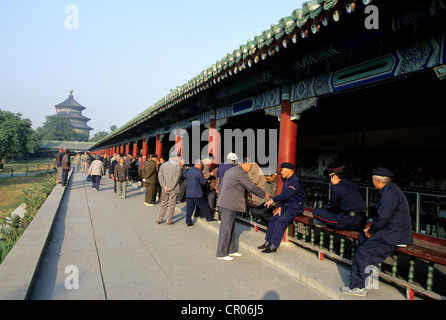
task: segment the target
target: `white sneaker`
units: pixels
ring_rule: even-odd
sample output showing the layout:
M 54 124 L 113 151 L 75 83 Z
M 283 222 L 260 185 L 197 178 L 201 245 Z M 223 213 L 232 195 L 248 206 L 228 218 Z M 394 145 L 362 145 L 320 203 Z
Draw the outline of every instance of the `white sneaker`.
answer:
M 240 257 L 243 255 L 237 252 L 234 253 L 230 253 L 229 256 L 234 257 Z
M 149 206 L 149 203 L 145 202 L 144 204 L 145 206 Z
M 350 289 L 349 287 L 344 287 L 340 289 L 342 293 L 346 294 L 347 295 L 357 296 L 362 297 L 366 297 L 367 293 L 367 290 L 364 288 L 361 289 L 359 288 Z
M 233 258 L 229 256 L 224 256 L 226 257 L 217 257 L 217 259 L 221 260 L 230 261 L 235 260 Z

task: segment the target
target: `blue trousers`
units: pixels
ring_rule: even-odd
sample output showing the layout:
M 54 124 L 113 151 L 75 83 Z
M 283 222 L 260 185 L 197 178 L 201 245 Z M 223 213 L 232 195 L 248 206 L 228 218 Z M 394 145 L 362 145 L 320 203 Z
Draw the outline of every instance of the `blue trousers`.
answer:
M 187 198 L 186 209 L 186 224 L 192 224 L 192 215 L 194 212 L 196 207 L 198 206 L 198 207 L 203 214 L 207 220 L 208 221 L 212 220 L 213 218 L 210 208 L 207 201 L 203 198 Z
M 346 216 L 342 213 L 333 213 L 329 211 L 319 208 L 315 208 L 313 212 L 313 216 L 314 218 L 330 227 L 340 230 L 353 231 L 363 231 L 366 223 L 366 219 L 365 216 Z
M 367 267 L 372 266 L 376 266 L 383 261 L 392 254 L 397 248 L 397 246 L 378 242 L 374 240 L 373 235 L 371 238 L 367 238 L 362 234 L 358 240 L 358 248 L 354 256 L 351 269 L 351 277 L 349 285 L 350 289 L 359 288 L 365 288 L 365 281 L 370 274 L 365 272 Z
M 93 188 L 99 191 L 100 184 L 102 176 L 98 175 L 92 175 L 92 188 Z
M 282 209 L 281 215 L 277 214 L 271 217 L 269 221 L 267 232 L 265 240 L 272 244 L 277 248 L 279 247 L 284 234 L 288 226 L 291 222 L 296 216 L 302 215 L 303 214 L 295 211 L 291 212 L 284 212 Z

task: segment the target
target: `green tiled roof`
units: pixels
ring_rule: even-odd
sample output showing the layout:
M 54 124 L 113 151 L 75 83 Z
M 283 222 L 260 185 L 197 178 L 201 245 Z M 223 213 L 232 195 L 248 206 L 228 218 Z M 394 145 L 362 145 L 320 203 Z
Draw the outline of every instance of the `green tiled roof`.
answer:
M 197 94 L 210 88 L 219 82 L 232 76 L 274 55 L 277 51 L 287 47 L 288 43 L 296 43 L 299 37 L 304 39 L 313 34 L 319 32 L 321 23 L 324 22 L 326 27 L 328 20 L 337 21 L 339 16 L 339 11 L 346 11 L 346 6 L 357 0 L 314 0 L 303 3 L 302 8 L 296 9 L 288 16 L 279 20 L 277 24 L 272 24 L 269 29 L 264 30 L 261 34 L 254 37 L 253 40 L 248 40 L 246 44 L 241 44 L 239 48 L 228 54 L 211 66 L 201 72 L 182 86 L 179 86 L 159 101 L 125 124 L 117 130 L 101 140 L 98 144 L 124 132 L 144 121 Z M 366 4 L 371 0 L 362 0 Z

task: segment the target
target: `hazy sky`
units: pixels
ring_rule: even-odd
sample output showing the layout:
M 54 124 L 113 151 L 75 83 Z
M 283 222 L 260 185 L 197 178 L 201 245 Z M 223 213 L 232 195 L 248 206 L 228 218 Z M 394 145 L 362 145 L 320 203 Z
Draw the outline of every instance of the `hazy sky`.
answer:
M 282 0 L 278 1 L 264 0 L 163 0 L 159 1 L 145 0 L 0 0 L 0 109 L 18 113 L 31 120 L 34 129 L 42 125 L 46 116 L 55 114 L 54 106 L 67 98 L 70 90 L 74 90 L 74 98 L 87 109 L 82 113 L 92 120 L 87 124 L 95 129 L 90 136 L 99 131 L 108 131 L 111 125 L 121 126 L 167 95 L 170 90 L 185 83 L 238 47 L 278 22 L 280 18 L 291 15 L 293 10 L 302 7 L 302 1 Z M 78 28 L 73 30 L 75 13 L 69 6 L 74 6 L 78 11 Z

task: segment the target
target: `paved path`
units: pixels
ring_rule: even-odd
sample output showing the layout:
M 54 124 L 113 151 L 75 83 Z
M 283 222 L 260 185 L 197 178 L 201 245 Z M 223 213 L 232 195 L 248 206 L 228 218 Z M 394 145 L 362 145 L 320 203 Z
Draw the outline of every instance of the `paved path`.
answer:
M 143 205 L 145 193 L 134 186 L 130 186 L 127 200 L 118 199 L 113 190 L 112 181 L 107 178 L 103 179 L 100 192 L 94 192 L 89 182 L 85 182 L 85 174 L 76 172 L 63 199 L 52 237 L 41 265 L 31 299 L 96 299 L 120 299 L 231 300 L 258 300 L 262 299 L 275 300 L 328 299 L 326 295 L 318 291 L 286 272 L 281 270 L 261 257 L 245 241 L 261 244 L 265 235 L 260 232 L 256 233 L 248 226 L 237 223 L 241 257 L 229 262 L 216 260 L 216 251 L 219 222 L 206 222 L 199 218 L 194 227 L 185 227 L 184 205 L 177 206 L 174 226 L 154 224 L 159 206 L 149 208 Z M 75 266 L 79 273 L 79 289 L 67 289 L 65 283 L 76 275 L 69 266 Z M 287 246 L 281 253 L 286 257 Z M 315 265 L 318 260 L 312 260 Z

